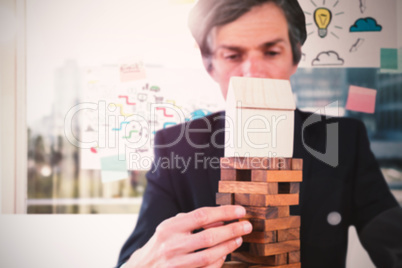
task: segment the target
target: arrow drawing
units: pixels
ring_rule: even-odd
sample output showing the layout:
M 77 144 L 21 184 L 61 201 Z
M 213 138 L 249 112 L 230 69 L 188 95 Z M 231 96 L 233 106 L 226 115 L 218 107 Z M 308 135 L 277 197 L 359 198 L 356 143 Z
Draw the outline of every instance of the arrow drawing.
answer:
M 120 128 L 114 128 L 111 130 L 116 131 L 121 131 L 122 129 L 123 124 L 129 124 L 129 122 L 125 121 L 124 121 L 120 123 Z
M 171 103 L 175 106 L 176 106 L 176 102 L 173 100 L 166 100 L 167 103 Z
M 120 111 L 120 114 L 124 116 L 131 116 L 134 114 L 129 114 L 124 112 L 123 109 L 123 105 L 121 104 L 116 104 L 114 103 L 112 104 L 118 107 L 119 107 Z
M 167 122 L 163 124 L 163 128 L 165 129 L 167 127 L 172 125 L 176 125 L 176 123 L 174 122 Z
M 163 113 L 165 117 L 173 117 L 173 115 L 170 115 L 166 113 L 166 108 L 162 107 L 157 107 L 156 110 L 163 110 Z
M 181 106 L 177 106 L 175 101 L 173 100 L 166 100 L 166 103 L 170 103 L 179 108 L 179 109 L 183 108 Z
M 131 130 L 129 133 L 129 136 L 125 136 L 122 138 L 129 139 L 130 139 L 132 135 L 132 133 L 136 133 L 139 131 L 135 130 Z
M 125 98 L 126 100 L 126 104 L 129 105 L 134 105 L 137 103 L 131 102 L 129 102 L 128 97 L 129 96 L 119 95 L 118 98 Z

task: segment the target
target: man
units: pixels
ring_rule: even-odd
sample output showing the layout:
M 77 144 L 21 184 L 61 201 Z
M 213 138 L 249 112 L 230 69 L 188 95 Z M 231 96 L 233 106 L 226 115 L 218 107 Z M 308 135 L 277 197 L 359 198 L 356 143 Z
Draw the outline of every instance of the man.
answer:
M 215 161 L 224 154 L 224 113 L 217 113 L 204 118 L 158 132 L 155 137 L 155 159 L 172 155 L 191 161 L 187 171 L 179 166 L 173 169 L 154 166 L 147 175 L 148 183 L 136 228 L 121 250 L 118 267 L 124 264 L 124 268 L 135 267 L 221 267 L 227 255 L 240 246 L 242 242 L 241 236 L 251 232 L 252 226 L 246 221 L 223 225 L 223 221 L 230 221 L 244 217 L 244 208 L 237 206 L 215 207 L 215 194 L 218 190 L 219 168 Z M 339 165 L 334 168 L 313 157 L 304 148 L 301 135 L 303 122 L 311 115 L 296 110 L 295 117 L 294 158 L 304 158 L 303 181 L 300 192 L 300 205 L 291 207 L 291 213 L 301 215 L 301 260 L 303 267 L 344 267 L 347 247 L 347 233 L 349 225 L 355 225 L 360 236 L 378 216 L 391 210 L 400 209 L 388 188 L 370 150 L 364 127 L 361 123 L 350 119 L 332 119 L 332 123 L 339 123 Z M 205 67 L 211 76 L 220 86 L 222 93 L 226 98 L 230 76 L 236 76 L 287 79 L 296 71 L 301 55 L 301 47 L 306 38 L 304 14 L 296 0 L 199 0 L 190 17 L 190 28 L 200 47 Z M 322 121 L 304 129 L 304 142 L 319 151 L 326 151 L 326 122 Z M 380 266 L 393 258 L 387 251 L 374 258 Z M 337 215 L 340 220 L 333 225 L 327 222 L 328 215 Z M 184 128 L 187 134 L 178 139 Z M 367 248 L 374 244 L 367 242 Z

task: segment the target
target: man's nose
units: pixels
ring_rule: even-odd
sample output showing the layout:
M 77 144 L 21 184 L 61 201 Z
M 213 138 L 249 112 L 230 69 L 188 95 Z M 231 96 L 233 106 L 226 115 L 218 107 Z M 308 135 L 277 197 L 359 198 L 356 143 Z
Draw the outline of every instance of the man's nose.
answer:
M 265 65 L 264 59 L 260 56 L 256 55 L 252 55 L 254 56 L 250 56 L 243 62 L 242 67 L 242 72 L 244 77 L 248 77 L 265 78 L 267 77 L 267 69 Z

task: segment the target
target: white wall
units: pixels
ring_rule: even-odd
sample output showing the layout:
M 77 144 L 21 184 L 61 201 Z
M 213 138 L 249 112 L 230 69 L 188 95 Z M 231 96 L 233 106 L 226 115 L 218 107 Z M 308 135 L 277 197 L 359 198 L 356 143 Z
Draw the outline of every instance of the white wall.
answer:
M 120 249 L 134 227 L 137 219 L 137 215 L 0 215 L 0 267 L 15 268 L 27 267 L 32 268 L 94 268 L 112 267 L 116 264 Z M 370 268 L 374 266 L 357 238 L 355 228 L 350 228 L 347 264 L 347 268 Z
M 116 265 L 119 252 L 122 245 L 134 228 L 137 217 L 136 215 L 0 215 L 0 267 L 9 268 L 19 268 L 23 267 L 38 268 L 93 268 L 112 267 Z

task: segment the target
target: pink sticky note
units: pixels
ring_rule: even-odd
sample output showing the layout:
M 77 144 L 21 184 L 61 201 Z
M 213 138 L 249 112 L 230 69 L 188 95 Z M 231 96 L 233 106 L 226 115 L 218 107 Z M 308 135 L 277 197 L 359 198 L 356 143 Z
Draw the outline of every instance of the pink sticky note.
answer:
M 351 85 L 349 89 L 349 93 L 346 105 L 346 109 L 349 110 L 367 113 L 374 113 L 375 109 L 375 105 L 376 95 L 377 91 L 374 89 L 372 89 L 361 87 Z
M 134 81 L 147 78 L 146 77 L 146 75 L 145 68 L 142 62 L 134 62 L 136 63 L 128 64 L 124 64 L 120 65 L 120 78 L 121 82 L 125 82 Z

